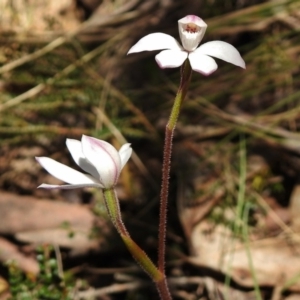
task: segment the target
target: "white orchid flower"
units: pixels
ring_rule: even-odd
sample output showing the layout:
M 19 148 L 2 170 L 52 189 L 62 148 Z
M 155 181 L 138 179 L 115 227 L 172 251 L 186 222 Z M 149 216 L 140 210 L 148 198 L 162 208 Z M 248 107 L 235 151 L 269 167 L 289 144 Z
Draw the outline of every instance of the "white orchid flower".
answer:
M 102 140 L 83 135 L 81 141 L 71 139 L 67 139 L 66 144 L 76 164 L 83 170 L 90 174 L 85 174 L 75 170 L 48 157 L 36 157 L 37 161 L 53 176 L 69 184 L 67 185 L 56 185 L 42 184 L 37 188 L 45 188 L 52 189 L 56 188 L 61 189 L 72 189 L 84 187 L 94 187 L 106 189 L 113 188 L 116 184 L 122 169 L 132 154 L 132 149 L 129 143 L 124 144 L 118 151 L 110 144 Z
M 192 69 L 197 72 L 201 73 L 205 75 L 209 75 L 215 71 L 218 67 L 215 60 L 211 56 L 218 58 L 243 68 L 245 68 L 245 63 L 237 49 L 230 44 L 222 41 L 214 41 L 208 42 L 198 47 L 206 31 L 207 25 L 202 19 L 194 15 L 188 15 L 178 21 L 179 31 L 182 46 L 170 35 L 162 33 L 154 33 L 147 35 L 141 39 L 129 50 L 128 54 L 145 51 L 150 51 L 167 49 L 156 55 L 155 60 L 161 68 L 173 68 L 181 66 L 188 57 Z

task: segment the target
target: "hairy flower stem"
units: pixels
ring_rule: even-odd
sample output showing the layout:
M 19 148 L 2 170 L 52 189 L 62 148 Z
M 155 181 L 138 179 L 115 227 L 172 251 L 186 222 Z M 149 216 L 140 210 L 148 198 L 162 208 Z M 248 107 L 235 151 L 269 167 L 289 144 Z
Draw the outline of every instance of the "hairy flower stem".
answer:
M 171 300 L 171 297 L 169 291 L 165 282 L 165 277 L 163 273 L 157 268 L 144 251 L 133 241 L 128 232 L 122 220 L 119 204 L 115 190 L 113 188 L 109 189 L 104 189 L 103 192 L 106 207 L 111 220 L 121 237 L 126 246 L 134 258 L 137 262 L 152 279 L 155 283 L 158 291 L 162 300 Z
M 165 245 L 167 222 L 167 210 L 168 200 L 169 182 L 171 159 L 172 149 L 173 135 L 179 115 L 181 106 L 186 96 L 191 78 L 192 72 L 190 64 L 187 59 L 181 68 L 181 80 L 180 84 L 172 109 L 168 122 L 166 126 L 165 135 L 165 139 L 163 155 L 162 180 L 161 192 L 160 197 L 160 213 L 159 226 L 158 249 L 158 268 L 165 277 L 165 251 L 166 245 Z

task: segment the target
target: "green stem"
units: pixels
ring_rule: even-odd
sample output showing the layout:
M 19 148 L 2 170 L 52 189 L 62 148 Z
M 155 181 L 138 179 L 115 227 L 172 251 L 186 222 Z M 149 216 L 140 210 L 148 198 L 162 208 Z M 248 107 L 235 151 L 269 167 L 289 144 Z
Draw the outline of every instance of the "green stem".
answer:
M 118 199 L 115 191 L 112 187 L 111 189 L 102 189 L 103 193 L 106 207 L 108 212 L 108 214 L 113 224 L 117 230 L 120 235 L 129 235 L 129 234 L 125 226 L 122 221 L 121 213 Z
M 181 68 L 181 80 L 180 84 L 172 109 L 168 122 L 166 126 L 165 135 L 165 141 L 163 155 L 162 180 L 161 192 L 160 197 L 160 216 L 159 225 L 158 248 L 158 269 L 165 275 L 165 242 L 166 236 L 167 214 L 168 195 L 169 187 L 169 183 L 170 169 L 172 149 L 173 135 L 179 115 L 181 106 L 184 100 L 188 90 L 189 84 L 191 79 L 192 71 L 188 60 L 187 59 Z
M 171 300 L 170 294 L 166 284 L 166 280 L 164 274 L 160 271 L 158 269 L 144 251 L 133 241 L 128 232 L 122 220 L 119 203 L 115 190 L 113 188 L 109 189 L 104 189 L 103 192 L 106 207 L 113 224 L 117 230 L 126 246 L 134 258 L 137 262 L 152 279 L 155 283 L 159 293 L 162 300 Z

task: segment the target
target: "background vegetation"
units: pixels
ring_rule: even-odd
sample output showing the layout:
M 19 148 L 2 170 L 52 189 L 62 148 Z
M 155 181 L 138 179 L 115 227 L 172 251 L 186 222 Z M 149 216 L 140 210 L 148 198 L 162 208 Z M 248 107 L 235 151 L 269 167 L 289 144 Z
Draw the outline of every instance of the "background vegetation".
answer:
M 131 299 L 155 299 L 156 293 L 148 279 L 137 267 L 106 220 L 103 207 L 94 207 L 95 199 L 100 196 L 93 190 L 57 192 L 35 189 L 42 182 L 53 183 L 54 179 L 37 165 L 33 156 L 49 156 L 61 162 L 74 166 L 65 146 L 65 138 L 79 138 L 85 134 L 109 141 L 118 148 L 126 140 L 132 143 L 135 154 L 120 180 L 119 191 L 124 219 L 132 234 L 155 259 L 156 255 L 158 201 L 164 128 L 179 82 L 179 69 L 159 70 L 152 52 L 126 56 L 128 50 L 140 37 L 153 32 L 164 32 L 178 38 L 177 20 L 188 14 L 199 15 L 209 26 L 203 41 L 222 40 L 231 43 L 239 50 L 246 62 L 246 71 L 218 60 L 219 69 L 208 78 L 194 72 L 189 93 L 183 107 L 175 137 L 170 196 L 168 250 L 168 272 L 175 299 L 298 299 L 300 290 L 299 235 L 300 194 L 299 181 L 300 159 L 299 56 L 300 0 L 250 1 L 189 0 L 184 2 L 168 0 L 62 1 L 20 1 L 0 0 L 0 148 L 1 228 L 0 252 L 3 299 Z M 86 231 L 86 240 L 76 239 L 81 231 Z M 46 217 L 47 211 L 56 221 Z M 50 257 L 55 260 L 49 267 Z M 36 245 L 43 245 L 37 252 Z

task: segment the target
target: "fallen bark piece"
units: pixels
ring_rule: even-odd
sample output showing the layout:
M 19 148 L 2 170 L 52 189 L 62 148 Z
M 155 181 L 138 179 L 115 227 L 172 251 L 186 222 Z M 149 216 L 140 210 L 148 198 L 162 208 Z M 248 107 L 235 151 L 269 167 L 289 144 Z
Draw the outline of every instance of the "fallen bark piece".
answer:
M 82 205 L 38 199 L 27 196 L 20 196 L 13 194 L 4 192 L 0 192 L 0 217 L 1 221 L 0 234 L 9 234 L 13 235 L 20 241 L 32 243 L 37 245 L 46 243 L 60 246 L 70 248 L 76 252 L 82 253 L 89 250 L 99 248 L 107 250 L 108 246 L 106 236 L 109 234 L 112 227 L 106 219 L 97 217 L 91 212 L 89 208 Z
M 18 247 L 7 240 L 1 237 L 0 238 L 0 260 L 2 263 L 6 263 L 10 261 L 13 261 L 17 266 L 19 268 L 23 271 L 27 273 L 30 273 L 34 275 L 38 274 L 39 270 L 39 268 L 38 264 L 35 259 L 31 258 L 32 257 L 27 257 L 19 251 Z
M 53 229 L 46 229 L 34 231 L 22 232 L 16 234 L 15 236 L 18 240 L 23 242 L 27 242 L 38 245 L 48 243 L 46 244 L 57 245 L 68 248 L 76 249 L 76 253 L 79 253 L 98 248 L 99 246 L 99 239 L 93 238 L 90 236 L 92 232 L 85 231 L 75 228 L 71 231 L 67 229 L 59 228 Z
M 233 236 L 232 231 L 221 224 L 216 225 L 208 221 L 203 221 L 194 227 L 191 237 L 191 245 L 195 256 L 188 259 L 192 264 L 208 267 L 226 274 L 230 275 L 234 281 L 243 286 L 252 287 L 255 285 L 254 278 L 256 278 L 258 284 L 262 286 L 276 286 L 280 281 L 284 285 L 292 279 L 299 275 L 300 266 L 299 253 L 300 246 L 298 241 L 292 241 L 285 236 L 278 236 L 260 240 L 250 241 L 248 244 Z M 296 281 L 295 283 L 289 286 L 289 290 L 300 292 L 300 282 Z
M 67 203 L 50 200 L 39 199 L 28 196 L 21 196 L 0 191 L 0 221 L 1 219 L 0 233 L 5 234 L 14 234 L 20 232 L 62 227 L 63 226 L 67 226 L 85 229 L 92 229 L 95 222 L 96 218 L 88 208 L 81 205 Z

